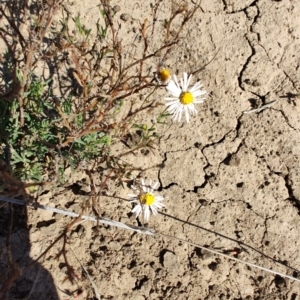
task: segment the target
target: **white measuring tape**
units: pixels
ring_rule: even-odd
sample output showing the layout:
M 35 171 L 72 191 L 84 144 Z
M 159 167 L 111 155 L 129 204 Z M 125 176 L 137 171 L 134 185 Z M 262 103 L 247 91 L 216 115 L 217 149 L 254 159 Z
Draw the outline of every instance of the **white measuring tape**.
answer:
M 90 216 L 82 215 L 82 219 L 85 220 L 95 221 L 99 223 L 116 227 L 136 232 L 141 234 L 145 234 L 155 236 L 159 236 L 179 241 L 193 246 L 212 253 L 217 255 L 222 256 L 235 261 L 254 268 L 258 269 L 286 278 L 299 282 L 300 282 L 300 279 L 294 277 L 289 275 L 284 274 L 280 272 L 273 270 L 251 263 L 212 249 L 208 248 L 180 238 L 155 231 L 154 229 L 126 224 L 121 222 L 114 221 L 106 218 L 98 217 L 100 218 Z M 26 204 L 21 200 L 8 197 L 0 195 L 0 201 L 6 202 L 19 205 L 25 205 L 36 208 L 54 212 L 60 214 L 69 216 L 74 218 L 79 216 L 79 214 L 73 212 L 67 211 L 44 205 L 38 204 Z

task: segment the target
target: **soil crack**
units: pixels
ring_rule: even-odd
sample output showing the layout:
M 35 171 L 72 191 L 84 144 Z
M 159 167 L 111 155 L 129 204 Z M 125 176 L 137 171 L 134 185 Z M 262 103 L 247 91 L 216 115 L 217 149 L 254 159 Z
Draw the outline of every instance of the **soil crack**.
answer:
M 253 27 L 260 15 L 260 12 L 256 4 L 258 0 L 256 0 L 252 3 L 246 8 L 242 10 L 245 14 L 247 18 L 249 18 L 253 19 L 253 21 L 250 25 L 249 28 L 249 32 L 255 34 L 256 36 L 257 41 L 259 41 L 259 33 L 255 32 Z M 247 34 L 245 36 L 246 41 L 247 41 L 250 48 L 251 48 L 251 52 L 250 56 L 246 59 L 245 63 L 242 68 L 239 74 L 238 79 L 239 86 L 243 91 L 247 91 L 246 90 L 243 86 L 242 80 L 243 76 L 243 74 L 245 71 L 250 62 L 252 57 L 256 54 L 256 51 L 254 46 Z M 251 7 L 255 7 L 256 9 L 256 14 L 253 16 L 249 16 L 251 15 L 247 13 L 247 9 Z
M 298 214 L 300 214 L 300 200 L 295 197 L 293 191 L 293 189 L 291 181 L 289 177 L 289 173 L 283 177 L 284 179 L 286 188 L 288 192 L 289 196 L 287 200 L 289 200 L 298 210 Z M 289 170 L 287 166 L 288 172 Z

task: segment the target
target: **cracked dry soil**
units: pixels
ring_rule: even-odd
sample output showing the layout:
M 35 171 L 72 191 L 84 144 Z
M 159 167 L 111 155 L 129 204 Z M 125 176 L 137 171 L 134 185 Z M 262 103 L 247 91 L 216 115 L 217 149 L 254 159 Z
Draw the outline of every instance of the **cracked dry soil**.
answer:
M 176 124 L 166 129 L 159 145 L 159 154 L 138 155 L 127 159 L 149 167 L 154 159 L 163 167 L 146 171 L 143 175 L 160 181 L 162 194 L 166 196 L 164 213 L 150 219 L 149 227 L 211 248 L 225 250 L 241 259 L 300 278 L 299 234 L 300 224 L 300 165 L 299 161 L 300 121 L 300 100 L 294 97 L 300 90 L 299 54 L 300 46 L 300 29 L 299 25 L 300 5 L 298 0 L 243 0 L 202 0 L 200 8 L 186 29 L 181 45 L 172 51 L 167 62 L 173 72 L 189 71 L 195 66 L 205 65 L 218 52 L 215 58 L 194 80 L 200 79 L 209 94 L 205 103 L 198 106 L 198 116 L 188 124 Z M 91 283 L 81 265 L 86 269 L 100 293 L 102 299 L 284 299 L 294 300 L 300 299 L 300 284 L 223 258 L 180 242 L 159 237 L 145 236 L 112 228 L 100 226 L 87 222 L 83 222 L 72 231 L 70 245 L 76 254 L 69 250 L 69 263 L 74 266 L 79 278 L 77 285 L 83 292 L 77 299 L 94 299 Z M 46 212 L 38 212 L 30 210 L 28 214 L 28 225 L 30 229 L 31 257 L 36 257 L 54 238 L 69 218 Z M 129 33 L 146 18 L 152 1 L 137 2 L 111 0 L 112 5 L 121 4 L 121 10 L 117 15 L 124 34 Z M 65 266 L 54 258 L 61 245 L 56 245 L 42 264 L 52 276 L 60 299 L 74 299 L 70 295 L 76 288 L 65 280 Z M 41 203 L 79 212 L 83 195 L 68 190 L 60 194 L 49 191 L 39 198 Z M 131 208 L 128 202 L 102 197 L 101 208 L 106 216 L 115 220 L 138 225 L 134 218 L 127 219 Z M 88 26 L 99 12 L 92 1 L 86 1 L 85 6 L 75 0 L 73 11 L 80 10 Z M 41 272 L 30 299 L 42 299 L 46 292 Z M 69 184 L 84 186 L 84 174 L 70 179 Z M 243 112 L 261 107 L 273 101 L 272 105 L 266 109 L 248 114 Z M 117 189 L 117 193 L 125 199 L 129 190 Z M 162 10 L 157 21 L 162 23 L 167 12 Z M 116 189 L 111 183 L 108 193 L 113 193 Z M 172 3 L 166 0 L 166 8 Z M 129 21 L 123 14 L 130 15 Z

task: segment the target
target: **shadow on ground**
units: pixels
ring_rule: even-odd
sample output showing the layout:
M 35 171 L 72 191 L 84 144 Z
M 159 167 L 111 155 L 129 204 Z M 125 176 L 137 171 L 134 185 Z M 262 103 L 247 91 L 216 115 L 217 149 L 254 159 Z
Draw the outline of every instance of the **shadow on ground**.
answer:
M 38 300 L 40 299 L 55 300 L 59 299 L 52 277 L 48 271 L 40 263 L 35 263 L 30 254 L 31 245 L 29 237 L 29 229 L 27 222 L 27 210 L 26 206 L 20 206 L 4 202 L 0 202 L 0 283 L 0 300 L 13 299 L 33 299 Z M 0 183 L 0 187 L 3 183 L 3 172 L 1 172 Z M 1 195 L 7 195 L 8 190 L 4 189 Z M 26 201 L 34 201 L 26 196 Z

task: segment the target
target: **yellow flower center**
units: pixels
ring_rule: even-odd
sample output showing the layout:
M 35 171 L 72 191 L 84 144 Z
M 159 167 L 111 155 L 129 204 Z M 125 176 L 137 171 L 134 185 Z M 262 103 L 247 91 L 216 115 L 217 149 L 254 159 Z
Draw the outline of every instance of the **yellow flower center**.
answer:
M 144 193 L 139 195 L 139 199 L 142 204 L 150 206 L 151 205 L 154 203 L 155 199 L 154 195 L 153 195 L 149 193 Z
M 163 68 L 159 70 L 157 75 L 159 80 L 160 81 L 164 83 L 168 81 L 170 78 L 170 72 L 166 69 Z
M 182 92 L 179 97 L 180 101 L 181 104 L 186 105 L 187 105 L 193 102 L 194 101 L 194 97 L 193 97 L 192 93 L 188 92 Z

